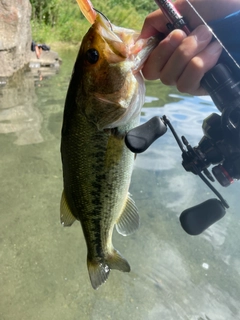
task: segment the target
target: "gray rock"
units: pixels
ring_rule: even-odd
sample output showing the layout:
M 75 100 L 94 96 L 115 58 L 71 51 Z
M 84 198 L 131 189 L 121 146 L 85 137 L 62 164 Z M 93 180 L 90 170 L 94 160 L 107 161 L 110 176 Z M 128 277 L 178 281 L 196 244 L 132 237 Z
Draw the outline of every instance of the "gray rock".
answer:
M 31 6 L 29 0 L 0 0 L 0 78 L 9 77 L 15 72 L 20 69 L 25 65 L 29 63 L 31 51 L 30 52 L 31 44 L 31 28 L 30 24 L 31 12 Z

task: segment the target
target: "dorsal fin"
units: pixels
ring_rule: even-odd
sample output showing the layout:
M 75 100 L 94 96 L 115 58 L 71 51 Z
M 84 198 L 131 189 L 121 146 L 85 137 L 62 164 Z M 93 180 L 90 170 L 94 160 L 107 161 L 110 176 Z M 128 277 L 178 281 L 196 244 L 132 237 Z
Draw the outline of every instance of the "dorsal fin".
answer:
M 138 210 L 133 199 L 129 196 L 131 195 L 129 193 L 128 195 L 125 206 L 121 215 L 117 223 L 116 224 L 116 229 L 120 234 L 125 236 L 129 235 L 138 229 L 139 225 L 139 217 Z
M 61 223 L 64 227 L 72 225 L 76 219 L 73 215 L 69 207 L 66 199 L 64 190 L 63 189 L 60 205 L 60 219 Z

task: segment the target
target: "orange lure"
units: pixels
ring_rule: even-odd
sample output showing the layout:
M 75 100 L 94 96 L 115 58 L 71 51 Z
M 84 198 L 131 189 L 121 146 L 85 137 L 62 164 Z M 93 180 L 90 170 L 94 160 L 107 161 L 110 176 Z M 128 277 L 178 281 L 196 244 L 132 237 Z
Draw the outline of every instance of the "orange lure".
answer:
M 93 8 L 93 6 L 90 0 L 76 0 L 79 6 L 81 11 L 88 21 L 92 24 L 95 22 L 96 16 L 96 12 Z

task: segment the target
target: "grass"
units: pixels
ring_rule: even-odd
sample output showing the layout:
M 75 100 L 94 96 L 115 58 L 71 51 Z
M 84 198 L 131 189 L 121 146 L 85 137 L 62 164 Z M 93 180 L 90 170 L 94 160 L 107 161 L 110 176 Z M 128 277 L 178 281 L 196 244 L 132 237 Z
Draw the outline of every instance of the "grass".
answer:
M 66 3 L 66 0 L 54 0 L 54 4 L 52 5 L 51 10 L 49 8 L 41 11 L 41 14 L 37 13 L 35 5 L 32 0 L 33 13 L 31 23 L 32 27 L 32 38 L 39 43 L 70 42 L 75 44 L 79 43 L 90 26 L 89 22 L 85 18 L 82 14 L 75 0 Z M 140 30 L 147 13 L 143 8 L 144 0 L 135 0 L 141 4 L 133 5 L 133 0 L 132 3 L 123 1 L 119 3 L 114 3 L 118 1 L 108 0 L 106 1 L 100 0 L 93 1 L 96 8 L 102 12 L 113 24 L 124 27 Z M 51 1 L 49 0 L 48 5 Z

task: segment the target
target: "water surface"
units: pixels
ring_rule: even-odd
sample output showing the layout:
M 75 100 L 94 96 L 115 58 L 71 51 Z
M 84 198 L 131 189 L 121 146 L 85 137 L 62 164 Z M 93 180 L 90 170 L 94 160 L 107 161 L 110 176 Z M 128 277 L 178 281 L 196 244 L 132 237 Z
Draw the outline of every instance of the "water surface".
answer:
M 130 190 L 139 209 L 141 220 L 140 230 L 128 237 L 123 237 L 114 232 L 114 245 L 130 263 L 132 271 L 128 274 L 112 270 L 108 282 L 96 291 L 92 289 L 88 275 L 86 263 L 86 248 L 80 225 L 76 223 L 70 228 L 62 228 L 59 219 L 59 205 L 62 188 L 62 174 L 59 147 L 64 101 L 76 55 L 76 51 L 61 51 L 60 55 L 64 61 L 60 69 L 53 76 L 46 72 L 24 72 L 0 89 L 0 141 L 1 149 L 0 166 L 1 188 L 0 196 L 1 220 L 0 234 L 1 240 L 0 319 L 5 320 L 78 320 L 126 319 L 151 320 L 232 320 L 240 319 L 240 232 L 240 217 L 238 201 L 239 183 L 224 189 L 215 183 L 215 187 L 221 192 L 230 204 L 230 208 L 224 218 L 199 236 L 193 237 L 186 234 L 181 228 L 178 217 L 183 210 L 214 196 L 197 177 L 184 171 L 181 165 L 181 154 L 178 147 L 169 131 L 152 145 L 147 151 L 137 157 Z M 197 145 L 202 135 L 201 126 L 203 118 L 216 110 L 209 98 L 198 98 L 179 94 L 175 89 L 162 86 L 159 82 L 147 82 L 147 97 L 140 121 L 144 122 L 153 116 L 166 114 L 171 120 L 179 135 L 185 135 L 193 146 Z

